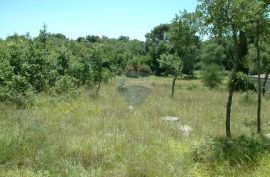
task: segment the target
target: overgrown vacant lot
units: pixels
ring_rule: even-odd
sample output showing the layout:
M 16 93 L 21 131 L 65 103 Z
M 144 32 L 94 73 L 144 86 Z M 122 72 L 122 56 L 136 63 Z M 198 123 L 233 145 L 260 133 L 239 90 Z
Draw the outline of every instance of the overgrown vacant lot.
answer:
M 101 88 L 99 97 L 95 97 L 88 89 L 79 89 L 78 93 L 67 96 L 51 97 L 42 95 L 37 98 L 35 106 L 27 109 L 18 109 L 4 104 L 0 105 L 1 110 L 0 121 L 1 126 L 0 133 L 0 176 L 6 177 L 11 176 L 98 176 L 216 176 L 270 176 L 270 159 L 269 146 L 266 141 L 256 135 L 256 96 L 251 94 L 237 93 L 234 98 L 232 120 L 232 127 L 233 139 L 228 142 L 223 138 L 225 134 L 225 108 L 227 96 L 226 87 L 214 90 L 203 87 L 200 80 L 189 81 L 183 80 L 177 81 L 175 97 L 170 98 L 171 79 L 151 78 L 150 79 L 128 80 L 126 85 L 144 85 L 151 90 L 143 103 L 130 109 L 124 94 L 119 93 L 114 80 Z M 270 133 L 270 98 L 264 98 L 262 114 L 263 122 L 263 129 L 265 133 Z M 180 130 L 180 126 L 190 126 L 193 130 L 189 136 L 183 135 Z M 181 119 L 176 122 L 165 122 L 160 119 L 165 116 L 175 116 Z

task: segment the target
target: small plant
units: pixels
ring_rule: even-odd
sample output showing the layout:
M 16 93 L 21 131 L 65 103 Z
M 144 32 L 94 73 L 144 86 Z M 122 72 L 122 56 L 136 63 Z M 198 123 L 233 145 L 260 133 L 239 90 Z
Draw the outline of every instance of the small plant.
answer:
M 202 73 L 202 82 L 203 82 L 205 86 L 209 87 L 211 89 L 216 88 L 222 83 L 223 77 L 223 72 L 222 72 L 220 67 L 219 66 L 215 64 L 211 64 L 211 65 L 205 67 L 203 72 Z

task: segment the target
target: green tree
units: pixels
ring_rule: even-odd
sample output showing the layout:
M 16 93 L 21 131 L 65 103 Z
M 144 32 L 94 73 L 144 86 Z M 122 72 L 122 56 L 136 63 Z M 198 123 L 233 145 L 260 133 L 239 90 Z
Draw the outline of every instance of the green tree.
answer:
M 97 91 L 96 91 L 98 95 L 101 85 L 102 82 L 106 82 L 111 78 L 113 74 L 110 70 L 110 67 L 112 67 L 110 64 L 109 60 L 106 57 L 103 52 L 102 47 L 101 45 L 95 45 L 92 50 L 91 57 L 91 64 L 93 69 L 94 79 L 94 83 L 98 85 Z
M 267 17 L 267 10 L 265 7 L 264 9 L 265 5 L 264 3 L 261 3 L 261 6 L 258 10 L 254 17 L 255 25 L 256 42 L 255 43 L 256 51 L 256 55 L 258 79 L 258 90 L 257 88 L 258 95 L 257 114 L 257 133 L 261 133 L 261 101 L 262 94 L 261 79 L 262 68 L 261 50 L 261 39 L 264 35 L 267 29 L 268 22 Z
M 160 57 L 159 64 L 160 62 L 160 67 L 166 70 L 167 73 L 172 75 L 173 77 L 172 87 L 171 96 L 172 97 L 174 96 L 175 86 L 175 84 L 177 77 L 181 76 L 182 72 L 182 62 L 180 57 L 176 54 L 175 55 L 169 54 L 162 54 Z
M 196 51 L 197 53 L 197 47 L 199 43 L 199 37 L 196 35 L 197 31 L 197 27 L 195 22 L 196 14 L 194 13 L 188 13 L 185 11 L 183 11 L 173 19 L 169 33 L 169 41 L 171 42 L 173 51 L 177 54 L 179 58 L 181 58 L 183 66 L 183 71 L 184 73 L 193 75 L 193 71 L 194 71 L 197 60 Z
M 100 37 L 99 36 L 91 35 L 87 35 L 86 38 L 87 41 L 92 43 L 99 42 L 100 42 Z
M 263 49 L 261 56 L 262 54 L 262 65 L 263 69 L 262 69 L 265 74 L 265 78 L 264 79 L 262 92 L 263 96 L 265 96 L 266 90 L 266 84 L 268 80 L 270 72 L 270 46 L 268 42 L 264 42 L 262 45 L 262 51 Z
M 209 40 L 204 42 L 203 42 L 202 46 L 200 50 L 200 66 L 203 68 L 208 65 L 215 64 L 222 68 L 226 68 L 226 55 L 225 50 L 223 46 L 218 44 L 216 40 L 212 39 Z
M 154 73 L 155 71 L 155 74 L 160 75 L 164 72 L 160 66 L 158 61 L 161 55 L 165 53 L 170 53 L 171 51 L 171 46 L 169 41 L 168 40 L 168 32 L 170 29 L 170 25 L 168 24 L 161 24 L 157 26 L 150 32 L 145 35 L 146 39 L 145 48 L 146 51 L 152 58 L 151 68 Z
M 11 102 L 19 106 L 24 106 L 31 102 L 30 101 L 35 90 L 30 83 L 30 76 L 29 69 L 31 66 L 29 58 L 29 55 L 31 55 L 29 42 L 28 39 L 23 36 L 14 35 L 9 38 L 7 43 L 1 48 L 0 53 L 0 99 L 2 101 L 6 101 Z
M 231 130 L 230 126 L 231 114 L 231 108 L 233 99 L 233 95 L 235 88 L 236 74 L 240 67 L 238 67 L 242 64 L 241 47 L 240 45 L 243 38 L 240 34 L 244 31 L 249 30 L 252 25 L 252 21 L 254 20 L 254 15 L 260 11 L 261 7 L 261 3 L 257 1 L 249 0 L 199 0 L 200 4 L 198 5 L 198 9 L 201 15 L 203 21 L 209 32 L 215 37 L 220 36 L 228 36 L 232 38 L 234 49 L 234 53 L 233 68 L 229 83 L 229 94 L 227 103 L 226 118 L 226 133 L 227 137 L 231 137 Z

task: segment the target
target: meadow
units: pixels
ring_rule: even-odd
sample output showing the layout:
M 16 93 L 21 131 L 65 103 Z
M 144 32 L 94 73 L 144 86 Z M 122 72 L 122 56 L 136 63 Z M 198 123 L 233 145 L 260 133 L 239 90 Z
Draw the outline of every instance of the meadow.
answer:
M 101 87 L 99 96 L 95 96 L 95 90 L 88 88 L 81 88 L 61 96 L 50 96 L 45 93 L 37 95 L 33 106 L 19 109 L 14 106 L 0 103 L 0 176 L 7 177 L 40 177 L 47 176 L 84 177 L 88 176 L 99 177 L 104 176 L 139 177 L 158 176 L 162 177 L 185 176 L 270 176 L 270 159 L 269 142 L 256 134 L 256 93 L 236 93 L 233 101 L 232 118 L 232 139 L 228 142 L 225 138 L 225 108 L 228 94 L 225 84 L 217 89 L 210 89 L 203 86 L 200 80 L 177 80 L 174 99 L 170 97 L 171 78 L 150 77 L 141 79 L 125 79 L 125 87 L 139 86 L 147 88 L 147 93 L 141 91 L 122 94 L 117 86 L 120 78 L 114 79 Z M 270 97 L 263 98 L 262 117 L 263 133 L 270 133 Z M 185 125 L 191 127 L 192 131 L 188 136 L 180 132 L 180 127 Z M 166 122 L 160 118 L 165 116 L 173 116 L 178 117 L 180 121 Z M 134 106 L 130 107 L 132 96 L 138 100 L 140 96 L 146 99 L 133 102 Z

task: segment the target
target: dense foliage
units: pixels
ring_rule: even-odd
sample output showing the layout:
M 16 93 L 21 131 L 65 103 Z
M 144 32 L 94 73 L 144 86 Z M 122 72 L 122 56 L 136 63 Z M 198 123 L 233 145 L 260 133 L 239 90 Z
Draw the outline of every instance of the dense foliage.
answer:
M 196 11 L 191 13 L 182 10 L 170 23 L 158 25 L 145 35 L 146 41 L 132 40 L 125 36 L 121 36 L 117 39 L 90 35 L 76 39 L 70 39 L 61 33 L 53 34 L 48 32 L 45 25 L 37 37 L 31 37 L 28 33 L 24 35 L 13 34 L 0 42 L 0 101 L 14 102 L 18 105 L 31 104 L 32 96 L 37 93 L 44 92 L 56 94 L 61 94 L 82 86 L 96 87 L 98 93 L 102 83 L 108 81 L 115 75 L 125 75 L 129 77 L 144 77 L 152 74 L 169 76 L 173 77 L 172 93 L 173 97 L 175 81 L 183 74 L 193 76 L 195 70 L 202 70 L 205 85 L 213 88 L 218 86 L 221 82 L 221 71 L 236 72 L 228 76 L 234 75 L 238 72 L 243 72 L 238 77 L 230 78 L 230 82 L 235 81 L 234 91 L 243 90 L 254 90 L 254 84 L 248 81 L 246 74 L 265 73 L 267 79 L 269 72 L 269 41 L 267 37 L 266 27 L 260 28 L 263 32 L 259 42 L 260 46 L 256 45 L 256 25 L 253 21 L 260 18 L 264 26 L 269 24 L 268 18 L 261 15 L 266 13 L 262 10 L 268 8 L 262 2 L 254 3 L 249 7 L 247 2 L 240 0 L 228 1 L 205 1 L 201 0 Z M 257 48 L 261 48 L 261 68 L 257 67 Z M 249 88 L 241 83 L 244 77 L 244 83 L 249 82 Z
M 102 82 L 106 82 L 113 76 L 117 74 L 121 74 L 128 70 L 131 64 L 137 63 L 136 68 L 132 68 L 132 71 L 142 67 L 145 73 L 150 74 L 151 72 L 145 63 L 149 62 L 145 50 L 143 42 L 136 40 L 131 40 L 127 37 L 122 36 L 117 39 L 100 38 L 96 36 L 88 36 L 85 38 L 81 37 L 76 40 L 67 39 L 63 34 L 54 34 L 48 33 L 45 25 L 37 37 L 33 38 L 28 35 L 21 35 L 15 34 L 0 42 L 0 100 L 13 102 L 20 106 L 30 103 L 31 97 L 36 93 L 47 91 L 45 92 L 60 94 L 80 86 L 97 86 L 97 92 Z

